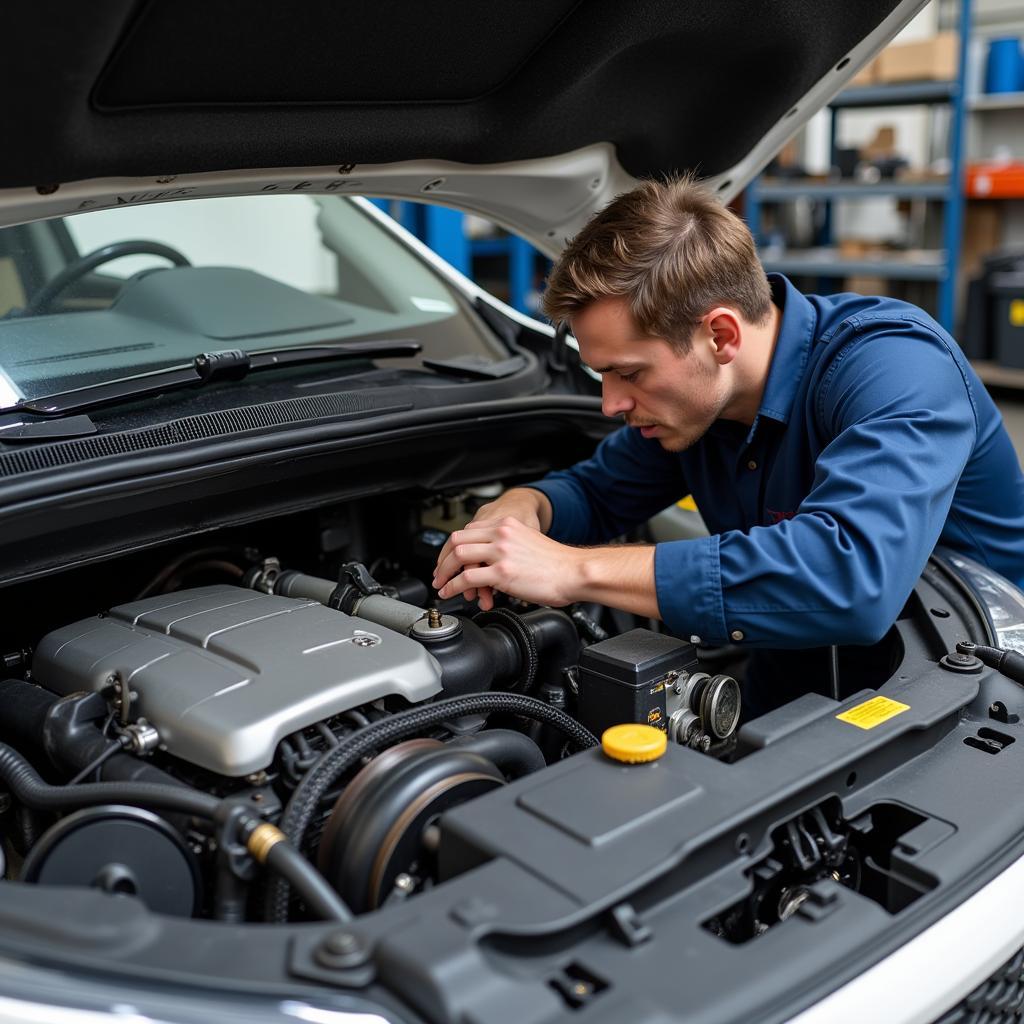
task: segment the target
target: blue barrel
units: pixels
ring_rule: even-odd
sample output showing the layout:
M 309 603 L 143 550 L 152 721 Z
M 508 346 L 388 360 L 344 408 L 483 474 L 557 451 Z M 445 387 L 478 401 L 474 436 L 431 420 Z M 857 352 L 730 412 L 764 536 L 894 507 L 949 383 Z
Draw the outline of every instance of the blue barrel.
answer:
M 1022 61 L 1019 37 L 1001 37 L 990 39 L 986 69 L 985 90 L 989 93 L 1015 92 L 1024 88 L 1024 65 Z

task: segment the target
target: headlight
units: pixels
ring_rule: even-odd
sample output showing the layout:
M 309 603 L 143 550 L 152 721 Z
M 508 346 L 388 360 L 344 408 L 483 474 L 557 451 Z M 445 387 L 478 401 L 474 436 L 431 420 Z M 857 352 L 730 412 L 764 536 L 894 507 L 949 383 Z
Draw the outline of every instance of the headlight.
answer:
M 943 553 L 945 558 L 969 583 L 988 614 L 995 633 L 997 647 L 1024 652 L 1024 592 L 999 574 L 967 557 L 947 551 Z

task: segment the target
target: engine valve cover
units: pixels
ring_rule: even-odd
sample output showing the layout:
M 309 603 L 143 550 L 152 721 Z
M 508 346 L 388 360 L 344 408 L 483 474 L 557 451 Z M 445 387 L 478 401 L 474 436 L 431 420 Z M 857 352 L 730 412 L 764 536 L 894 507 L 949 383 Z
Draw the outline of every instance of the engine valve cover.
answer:
M 59 694 L 110 688 L 112 677 L 119 676 L 137 696 L 131 707 L 131 718 L 145 717 L 159 732 L 163 747 L 179 758 L 220 774 L 237 777 L 268 767 L 281 738 L 318 721 L 382 697 L 399 695 L 411 702 L 423 701 L 441 691 L 440 665 L 419 643 L 384 627 L 307 600 L 265 595 L 234 586 L 210 586 L 150 598 L 114 608 L 108 613 L 51 632 L 40 642 L 33 660 L 33 674 L 41 684 Z

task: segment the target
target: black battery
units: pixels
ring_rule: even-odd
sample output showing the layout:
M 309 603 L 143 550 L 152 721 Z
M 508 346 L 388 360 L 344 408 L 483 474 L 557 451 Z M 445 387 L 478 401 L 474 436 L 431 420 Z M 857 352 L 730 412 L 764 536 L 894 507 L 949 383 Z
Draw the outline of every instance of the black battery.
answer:
M 641 723 L 667 730 L 667 699 L 672 685 L 679 674 L 697 671 L 698 665 L 695 649 L 690 643 L 645 629 L 635 629 L 585 648 L 580 657 L 578 683 L 578 705 L 580 722 L 599 737 L 606 728 L 623 723 Z

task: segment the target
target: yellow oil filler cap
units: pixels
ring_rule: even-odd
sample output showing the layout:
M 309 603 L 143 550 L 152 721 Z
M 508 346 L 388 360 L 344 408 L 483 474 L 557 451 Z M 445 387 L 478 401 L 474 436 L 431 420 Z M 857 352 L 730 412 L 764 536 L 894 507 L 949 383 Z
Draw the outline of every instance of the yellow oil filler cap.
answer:
M 602 734 L 601 743 L 604 753 L 614 760 L 625 763 L 644 763 L 656 760 L 664 754 L 667 746 L 667 736 L 665 732 L 649 725 L 634 723 L 624 723 L 609 728 Z

